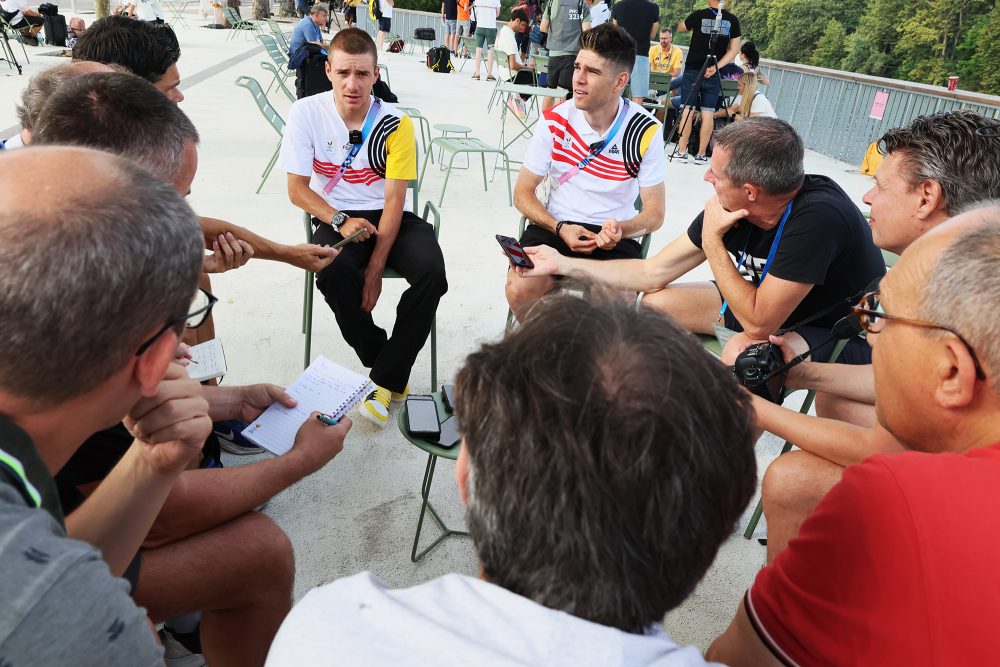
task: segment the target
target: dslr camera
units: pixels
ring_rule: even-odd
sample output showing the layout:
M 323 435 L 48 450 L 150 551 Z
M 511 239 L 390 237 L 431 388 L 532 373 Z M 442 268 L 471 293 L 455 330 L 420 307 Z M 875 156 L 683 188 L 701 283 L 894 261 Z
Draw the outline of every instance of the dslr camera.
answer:
M 739 354 L 735 361 L 733 372 L 738 382 L 747 388 L 750 392 L 776 404 L 781 405 L 787 372 L 780 347 L 767 342 L 752 345 Z

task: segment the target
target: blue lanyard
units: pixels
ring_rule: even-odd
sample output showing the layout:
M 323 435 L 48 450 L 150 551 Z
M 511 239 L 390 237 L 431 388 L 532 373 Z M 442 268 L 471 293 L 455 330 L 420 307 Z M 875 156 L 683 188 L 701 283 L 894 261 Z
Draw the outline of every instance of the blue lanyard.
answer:
M 765 264 L 757 286 L 759 288 L 768 273 L 776 253 L 783 231 L 785 224 L 789 217 L 793 207 L 793 201 L 787 205 L 778 227 L 776 235 L 773 241 Z M 742 266 L 746 258 L 748 245 L 753 228 L 752 226 L 748 232 L 746 241 L 739 257 L 737 267 Z M 725 299 L 719 312 L 719 317 L 723 316 L 728 307 L 728 303 Z
M 349 153 L 341 167 L 341 173 L 345 172 L 350 166 L 363 145 L 367 140 L 379 111 L 381 104 L 379 98 L 374 98 L 362 128 L 362 139 L 361 143 L 352 145 Z
M 606 146 L 616 135 L 624 121 L 629 109 L 629 100 L 623 100 L 623 105 L 621 110 L 605 139 L 598 142 L 591 146 L 590 152 L 577 166 L 578 169 L 582 170 L 601 153 Z
M 323 189 L 324 193 L 329 194 L 340 181 L 343 177 L 364 144 L 367 140 L 382 103 L 378 98 L 374 98 L 366 117 L 362 130 L 362 138 L 360 143 L 351 145 L 349 153 L 340 167 L 327 182 Z

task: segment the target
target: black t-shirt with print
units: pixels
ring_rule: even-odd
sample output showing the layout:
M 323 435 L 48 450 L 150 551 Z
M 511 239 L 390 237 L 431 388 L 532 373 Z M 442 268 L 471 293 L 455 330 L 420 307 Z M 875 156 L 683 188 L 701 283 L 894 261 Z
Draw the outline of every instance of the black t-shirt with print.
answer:
M 700 70 L 709 53 L 710 34 L 716 20 L 717 11 L 709 7 L 692 13 L 684 21 L 687 30 L 691 32 L 691 41 L 685 64 L 685 70 Z M 713 53 L 720 60 L 726 53 L 730 39 L 741 37 L 739 21 L 735 15 L 722 9 L 722 21 L 719 35 L 715 41 Z
M 636 55 L 647 56 L 650 46 L 652 28 L 659 20 L 659 9 L 657 5 L 647 0 L 622 0 L 613 5 L 610 17 L 636 41 Z
M 862 292 L 873 280 L 885 274 L 884 260 L 880 250 L 873 244 L 870 227 L 862 214 L 842 189 L 833 181 L 825 176 L 807 175 L 802 188 L 796 196 L 768 275 L 790 281 L 811 284 L 812 288 L 783 324 L 789 327 L 841 301 L 844 305 L 812 322 L 816 326 L 830 327 L 849 312 L 850 304 L 846 301 Z M 729 253 L 738 259 L 746 247 L 744 265 L 753 275 L 756 284 L 778 229 L 764 230 L 744 220 L 724 235 L 723 242 Z M 703 216 L 701 212 L 688 228 L 688 237 L 701 249 Z

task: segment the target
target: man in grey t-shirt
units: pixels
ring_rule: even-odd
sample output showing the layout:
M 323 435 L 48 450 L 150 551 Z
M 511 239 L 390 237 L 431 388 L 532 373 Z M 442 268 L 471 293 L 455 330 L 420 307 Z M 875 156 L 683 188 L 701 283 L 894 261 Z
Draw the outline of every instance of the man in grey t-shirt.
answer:
M 143 612 L 128 598 L 128 584 L 110 574 L 123 571 L 146 535 L 175 479 L 199 452 L 212 424 L 201 389 L 174 360 L 181 331 L 189 318 L 203 256 L 203 244 L 196 217 L 174 190 L 130 161 L 101 152 L 69 147 L 26 148 L 0 157 L 0 313 L 0 338 L 5 342 L 0 358 L 0 536 L 0 600 L 0 665 L 161 665 L 163 653 Z M 74 532 L 87 542 L 67 539 L 53 477 L 89 435 L 124 418 L 136 440 L 123 461 L 94 494 L 87 511 L 74 522 Z M 62 197 L 25 200 L 14 195 L 40 183 L 58 183 Z
M 550 0 L 543 13 L 540 30 L 547 35 L 546 45 L 549 50 L 549 57 L 547 73 L 547 87 L 552 88 L 563 88 L 571 92 L 567 98 L 572 94 L 572 81 L 576 56 L 579 51 L 579 40 L 582 32 L 591 29 L 589 4 L 584 0 Z M 546 110 L 555 104 L 559 98 L 545 97 L 542 100 L 542 111 Z

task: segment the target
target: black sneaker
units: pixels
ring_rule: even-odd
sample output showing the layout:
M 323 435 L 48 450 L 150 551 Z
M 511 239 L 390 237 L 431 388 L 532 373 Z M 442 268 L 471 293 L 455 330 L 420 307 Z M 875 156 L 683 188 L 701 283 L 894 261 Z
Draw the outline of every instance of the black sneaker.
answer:
M 227 420 L 229 421 L 216 422 L 213 426 L 213 432 L 217 438 L 222 449 L 232 454 L 239 455 L 250 455 L 264 453 L 264 449 L 252 443 L 242 436 L 242 432 L 248 425 L 241 420 Z

